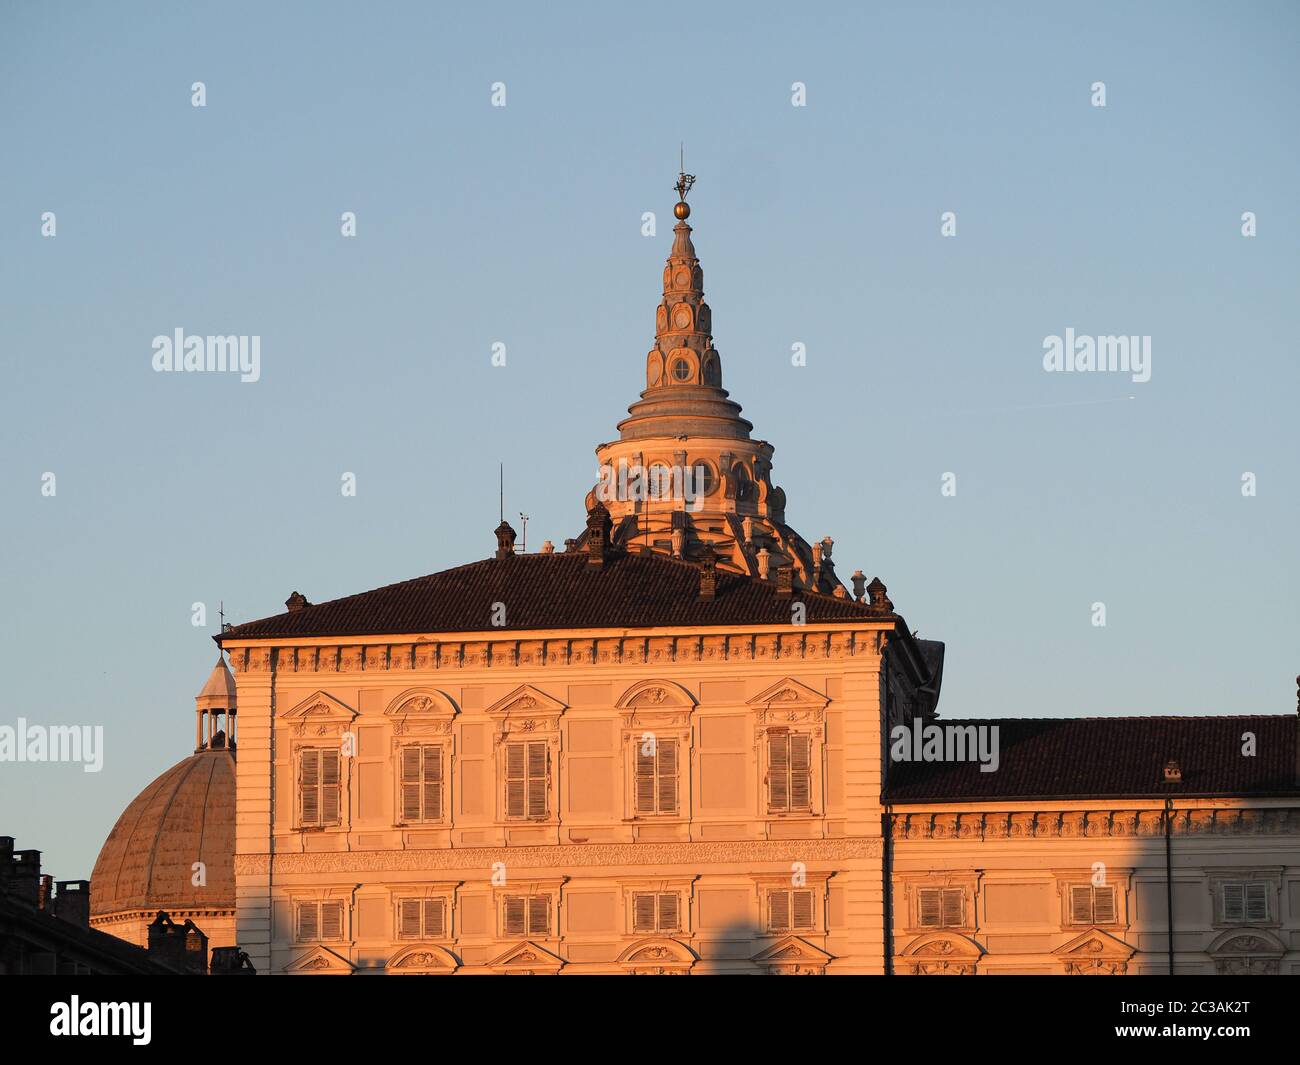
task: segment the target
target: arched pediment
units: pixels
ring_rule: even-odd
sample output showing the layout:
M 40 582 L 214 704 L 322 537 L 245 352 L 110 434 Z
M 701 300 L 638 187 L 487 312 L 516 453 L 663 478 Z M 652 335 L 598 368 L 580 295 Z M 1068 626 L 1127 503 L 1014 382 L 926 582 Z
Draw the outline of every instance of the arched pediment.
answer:
M 1207 953 L 1215 957 L 1232 956 L 1247 956 L 1280 957 L 1285 953 L 1287 948 L 1269 931 L 1253 927 L 1240 927 L 1225 931 L 1215 938 L 1207 948 Z
M 900 955 L 900 971 L 918 975 L 975 975 L 977 964 L 985 952 L 977 942 L 961 934 L 947 931 L 936 931 L 918 937 L 910 942 Z
M 651 937 L 634 943 L 623 951 L 617 959 L 620 964 L 632 968 L 677 968 L 693 966 L 698 956 L 687 946 L 673 939 L 664 937 Z
M 386 965 L 386 972 L 402 974 L 453 974 L 460 964 L 456 957 L 443 947 L 433 944 L 419 944 L 407 948 L 392 957 Z
M 320 718 L 326 720 L 349 722 L 358 716 L 357 711 L 323 690 L 319 690 L 278 715 L 283 718 L 303 719 L 308 718 Z
M 648 709 L 693 708 L 697 701 L 689 691 L 678 683 L 668 680 L 655 679 L 641 681 L 631 686 L 620 696 L 615 705 L 617 709 Z
M 409 688 L 391 701 L 385 712 L 386 716 L 406 717 L 411 716 L 424 716 L 453 717 L 459 713 L 459 708 L 453 699 L 443 691 L 428 687 Z

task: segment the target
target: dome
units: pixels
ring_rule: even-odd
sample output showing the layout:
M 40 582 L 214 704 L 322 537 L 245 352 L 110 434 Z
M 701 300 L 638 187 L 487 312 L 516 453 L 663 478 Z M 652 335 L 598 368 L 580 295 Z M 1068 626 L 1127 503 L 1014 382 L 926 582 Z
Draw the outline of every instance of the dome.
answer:
M 170 768 L 143 790 L 120 816 L 98 855 L 91 881 L 91 916 L 144 910 L 178 912 L 233 909 L 235 904 L 234 862 L 235 832 L 235 761 L 232 752 L 220 747 L 199 751 Z M 193 885 L 195 861 L 206 865 L 206 885 Z

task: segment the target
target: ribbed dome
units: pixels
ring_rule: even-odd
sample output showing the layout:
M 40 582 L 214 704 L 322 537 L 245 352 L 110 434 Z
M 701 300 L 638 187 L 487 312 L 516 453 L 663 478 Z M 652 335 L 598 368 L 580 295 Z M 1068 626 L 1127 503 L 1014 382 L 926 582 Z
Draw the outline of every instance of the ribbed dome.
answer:
M 91 897 L 92 916 L 131 910 L 233 909 L 235 902 L 233 863 L 235 840 L 235 762 L 231 751 L 221 748 L 197 752 L 163 773 L 137 796 L 121 815 L 98 855 L 92 876 Z M 206 864 L 206 886 L 193 886 L 193 863 L 200 861 Z

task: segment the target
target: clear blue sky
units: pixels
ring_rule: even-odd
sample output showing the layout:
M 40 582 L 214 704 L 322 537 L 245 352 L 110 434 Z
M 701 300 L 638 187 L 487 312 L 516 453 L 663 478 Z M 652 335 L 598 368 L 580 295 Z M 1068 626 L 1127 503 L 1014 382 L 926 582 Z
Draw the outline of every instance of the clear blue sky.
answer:
M 839 570 L 881 576 L 912 628 L 949 644 L 941 710 L 949 716 L 1292 712 L 1299 665 L 1297 447 L 1299 13 L 1292 3 L 800 5 L 6 4 L 0 10 L 0 353 L 0 464 L 5 549 L 0 556 L 0 723 L 104 724 L 105 769 L 0 764 L 0 831 L 44 852 L 59 877 L 85 876 L 118 812 L 151 778 L 192 750 L 193 696 L 213 663 L 217 600 L 237 622 L 277 612 L 294 588 L 317 602 L 487 556 L 497 520 L 497 460 L 507 463 L 507 513 L 529 512 L 529 545 L 576 535 L 596 472 L 593 452 L 637 395 L 652 334 L 681 140 L 697 184 L 693 220 L 727 386 L 775 452 L 791 523 L 807 537 L 834 536 Z M 262 336 L 262 381 L 152 372 L 150 340 L 174 330 Z M 1152 336 L 1153 379 L 1043 372 L 1042 339 L 1065 331 Z M 357 211 L 359 237 L 340 237 L 339 215 Z M 939 215 L 957 211 L 958 236 L 940 238 Z M 1241 212 L 1257 213 L 1259 236 L 1240 236 Z M 193 601 L 210 608 L 207 630 L 190 625 Z M 508 367 L 490 367 L 492 342 L 507 343 Z M 659 212 L 658 236 L 640 235 L 645 210 Z M 1092 82 L 1106 82 L 1107 107 L 1089 106 Z M 190 106 L 192 82 L 206 82 L 207 108 Z M 807 83 L 807 107 L 790 106 L 793 81 Z M 342 472 L 358 475 L 357 498 L 341 496 Z M 507 107 L 489 106 L 494 81 L 507 84 Z M 808 366 L 790 366 L 792 343 L 807 344 Z M 938 491 L 945 471 L 959 476 L 955 499 Z M 1258 475 L 1258 497 L 1242 498 L 1244 471 Z M 56 212 L 57 237 L 41 238 L 44 211 Z M 43 472 L 57 474 L 57 497 L 40 495 Z M 1094 601 L 1106 603 L 1107 627 L 1090 624 Z

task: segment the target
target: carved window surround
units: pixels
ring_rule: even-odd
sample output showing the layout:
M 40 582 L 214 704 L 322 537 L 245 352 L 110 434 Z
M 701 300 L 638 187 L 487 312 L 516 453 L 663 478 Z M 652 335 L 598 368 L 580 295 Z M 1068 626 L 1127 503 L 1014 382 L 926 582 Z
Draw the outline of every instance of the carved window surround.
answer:
M 314 693 L 281 713 L 280 722 L 289 732 L 288 754 L 293 776 L 293 792 L 289 804 L 289 817 L 292 830 L 300 832 L 347 832 L 351 819 L 351 768 L 356 749 L 356 738 L 351 729 L 358 712 L 322 690 Z M 325 824 L 303 823 L 299 799 L 302 784 L 303 752 L 311 749 L 339 752 L 338 820 Z
M 507 882 L 493 888 L 493 904 L 496 926 L 496 938 L 503 940 L 517 940 L 522 936 L 531 940 L 557 940 L 561 938 L 560 921 L 562 888 L 569 878 L 565 877 L 514 880 L 509 877 L 509 864 L 505 870 Z M 529 899 L 544 895 L 549 900 L 547 930 L 544 934 L 527 929 L 522 933 L 507 932 L 506 904 L 508 899 L 520 898 Z M 525 902 L 526 921 L 528 907 Z
M 905 975 L 975 975 L 984 950 L 977 942 L 955 929 L 930 930 L 911 941 L 894 960 L 894 972 Z
M 697 704 L 694 696 L 680 684 L 669 680 L 654 679 L 640 682 L 627 689 L 614 704 L 619 713 L 621 768 L 623 783 L 623 820 L 661 824 L 685 823 L 690 821 L 690 797 L 692 774 L 692 714 Z M 636 798 L 638 752 L 649 742 L 657 744 L 664 741 L 677 743 L 676 780 L 676 812 L 664 813 L 638 812 Z
M 1068 930 L 1083 928 L 1105 928 L 1110 930 L 1127 929 L 1129 925 L 1128 910 L 1132 887 L 1132 869 L 1125 867 L 1107 865 L 1104 870 L 1104 882 L 1098 886 L 1093 883 L 1093 873 L 1090 868 L 1052 869 L 1057 894 L 1061 929 Z M 1102 886 L 1114 888 L 1115 916 L 1114 921 L 1100 922 L 1096 921 L 1076 922 L 1072 919 L 1070 888 L 1075 887 L 1095 887 Z
M 445 826 L 451 823 L 451 803 L 455 765 L 454 722 L 460 712 L 456 702 L 448 695 L 436 688 L 409 688 L 390 702 L 384 714 L 392 729 L 390 744 L 393 814 L 393 827 L 412 828 Z M 411 746 L 437 746 L 442 750 L 440 818 L 425 817 L 408 821 L 403 818 L 402 774 L 401 767 L 402 749 Z
M 1211 928 L 1233 930 L 1249 926 L 1257 928 L 1281 928 L 1280 901 L 1283 871 L 1282 866 L 1217 868 L 1207 871 L 1206 887 L 1211 896 L 1212 904 Z M 1230 883 L 1254 883 L 1263 882 L 1266 886 L 1267 918 L 1262 921 L 1227 921 L 1224 915 L 1224 885 Z
M 770 936 L 796 935 L 801 936 L 826 934 L 827 928 L 828 884 L 833 872 L 811 872 L 804 869 L 792 869 L 789 874 L 756 876 L 752 878 L 757 897 L 761 931 L 756 934 Z M 790 894 L 800 892 L 811 892 L 812 912 L 812 927 L 793 928 L 788 925 L 778 928 L 774 926 L 770 895 L 775 892 Z M 790 924 L 795 921 L 792 908 Z
M 688 875 L 671 877 L 620 878 L 619 885 L 624 913 L 624 936 L 643 939 L 648 935 L 691 936 L 693 929 L 693 886 L 698 876 Z M 670 894 L 677 894 L 679 926 L 676 930 L 654 933 L 635 930 L 634 896 L 644 894 Z
M 758 817 L 768 819 L 819 819 L 825 815 L 825 714 L 830 701 L 828 697 L 792 678 L 786 677 L 771 685 L 762 692 L 745 701 L 754 718 L 754 739 L 758 777 L 756 790 L 759 805 Z M 771 775 L 772 737 L 778 733 L 808 738 L 809 756 L 808 805 L 792 805 L 789 809 L 772 806 Z
M 560 825 L 559 806 L 559 777 L 561 742 L 560 719 L 567 708 L 566 704 L 532 686 L 524 683 L 486 709 L 487 716 L 493 723 L 493 743 L 495 755 L 496 789 L 496 821 L 499 826 L 556 826 Z M 546 816 L 510 816 L 508 810 L 508 756 L 510 743 L 542 742 L 546 744 Z M 525 809 L 529 799 L 525 796 Z
M 903 928 L 906 933 L 921 935 L 940 932 L 972 935 L 979 926 L 977 909 L 982 871 L 953 870 L 942 872 L 913 872 L 896 874 L 894 878 L 894 891 L 902 897 L 896 912 L 902 919 Z M 922 889 L 956 889 L 961 891 L 962 918 L 959 924 L 945 926 L 941 929 L 921 924 L 920 893 Z
M 1281 960 L 1287 949 L 1274 933 L 1258 927 L 1236 927 L 1222 933 L 1205 950 L 1214 960 L 1217 974 L 1224 975 L 1279 975 Z
M 1092 928 L 1082 933 L 1053 951 L 1067 975 L 1125 975 L 1130 961 L 1137 952 L 1133 947 L 1110 933 L 1098 928 Z

